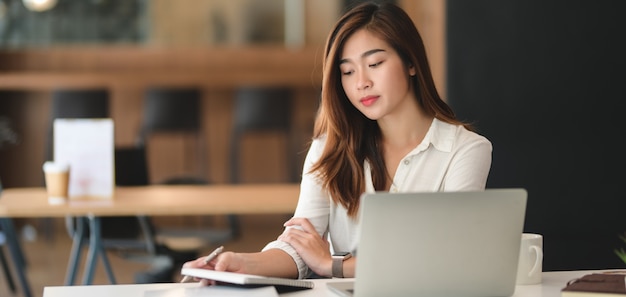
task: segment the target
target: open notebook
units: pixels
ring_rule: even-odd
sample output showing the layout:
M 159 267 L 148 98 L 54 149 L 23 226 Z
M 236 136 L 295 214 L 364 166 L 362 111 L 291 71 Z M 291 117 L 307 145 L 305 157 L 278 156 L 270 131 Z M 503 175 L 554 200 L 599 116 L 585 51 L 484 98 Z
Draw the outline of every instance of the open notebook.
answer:
M 214 280 L 225 284 L 251 287 L 270 286 L 274 286 L 279 293 L 308 289 L 314 288 L 314 284 L 312 281 L 293 279 L 270 277 L 246 274 L 209 270 L 208 269 L 190 268 L 182 268 L 181 274 L 205 279 Z
M 328 282 L 327 287 L 341 296 L 430 296 L 509 296 L 514 293 L 520 244 L 526 208 L 527 192 L 523 189 L 490 189 L 478 192 L 395 193 L 363 194 L 361 209 L 361 226 L 357 256 L 355 281 Z

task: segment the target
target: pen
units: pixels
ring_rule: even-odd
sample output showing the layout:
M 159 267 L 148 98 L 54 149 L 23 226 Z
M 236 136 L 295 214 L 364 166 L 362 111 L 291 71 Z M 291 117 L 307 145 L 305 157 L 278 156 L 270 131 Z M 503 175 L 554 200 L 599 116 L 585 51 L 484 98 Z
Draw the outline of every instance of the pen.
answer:
M 223 251 L 224 247 L 222 246 L 220 246 L 208 255 L 205 257 L 203 262 L 205 265 L 215 258 Z M 187 275 L 186 276 L 185 275 L 181 281 L 181 283 L 183 283 L 190 282 L 192 278 L 191 276 Z

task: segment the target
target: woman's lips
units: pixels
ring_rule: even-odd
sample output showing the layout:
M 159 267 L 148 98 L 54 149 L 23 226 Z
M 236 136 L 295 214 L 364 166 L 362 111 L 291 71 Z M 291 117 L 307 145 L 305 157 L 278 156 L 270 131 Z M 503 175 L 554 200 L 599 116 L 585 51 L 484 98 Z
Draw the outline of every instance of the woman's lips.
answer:
M 368 96 L 361 98 L 360 101 L 363 105 L 367 107 L 370 106 L 375 103 L 375 101 L 380 97 L 376 96 Z

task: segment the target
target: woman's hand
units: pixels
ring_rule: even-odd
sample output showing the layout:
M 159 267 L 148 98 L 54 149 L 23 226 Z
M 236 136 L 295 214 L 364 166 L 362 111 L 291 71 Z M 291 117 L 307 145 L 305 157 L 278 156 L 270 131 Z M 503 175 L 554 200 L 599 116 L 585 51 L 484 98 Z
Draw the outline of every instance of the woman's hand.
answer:
M 209 263 L 205 262 L 205 256 L 198 258 L 195 260 L 189 261 L 183 264 L 183 268 L 200 268 L 212 270 L 221 271 L 237 272 L 242 273 L 243 264 L 240 258 L 237 253 L 231 252 L 225 252 L 220 254 L 214 259 L 208 262 Z
M 195 260 L 189 261 L 183 264 L 183 268 L 199 268 L 220 271 L 224 271 L 241 273 L 245 273 L 244 268 L 244 262 L 238 253 L 230 252 L 225 252 L 220 254 L 214 259 L 208 262 L 205 262 L 205 256 L 198 258 Z M 201 279 L 196 278 L 193 280 L 199 281 L 205 285 L 210 284 L 215 284 L 215 282 L 211 280 Z
M 298 277 L 298 270 L 295 263 L 289 254 L 279 249 L 270 249 L 265 251 L 256 253 L 243 253 L 225 252 L 220 254 L 214 259 L 206 263 L 204 256 L 195 260 L 187 262 L 183 264 L 183 268 L 197 268 L 240 273 L 287 278 L 294 278 Z M 195 279 L 197 281 L 202 281 L 203 284 L 214 284 L 214 282 L 205 280 Z
M 307 265 L 317 274 L 321 276 L 332 276 L 332 258 L 330 253 L 329 242 L 318 234 L 313 225 L 305 218 L 292 218 L 285 223 L 286 230 L 277 238 L 288 243 L 293 247 Z

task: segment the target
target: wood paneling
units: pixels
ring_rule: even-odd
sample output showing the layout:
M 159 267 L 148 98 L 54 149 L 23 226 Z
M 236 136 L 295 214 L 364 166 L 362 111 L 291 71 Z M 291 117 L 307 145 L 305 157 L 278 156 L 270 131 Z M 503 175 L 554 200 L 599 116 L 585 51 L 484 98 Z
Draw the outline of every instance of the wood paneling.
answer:
M 230 134 L 233 90 L 240 86 L 248 85 L 287 86 L 293 88 L 295 92 L 295 136 L 304 147 L 310 136 L 313 118 L 317 107 L 321 77 L 321 67 L 317 64 L 316 51 L 308 49 L 290 50 L 280 47 L 179 49 L 124 47 L 96 48 L 74 47 L 43 50 L 6 51 L 0 52 L 0 61 L 10 61 L 0 64 L 0 90 L 22 90 L 12 94 L 10 100 L 29 100 L 21 103 L 15 103 L 17 109 L 12 115 L 22 114 L 19 124 L 23 141 L 16 147 L 10 149 L 11 155 L 20 160 L 33 160 L 22 171 L 18 170 L 19 178 L 9 177 L 4 181 L 6 186 L 32 186 L 41 184 L 41 165 L 43 161 L 43 140 L 45 136 L 47 115 L 46 110 L 51 90 L 59 88 L 107 87 L 111 92 L 111 116 L 115 122 L 115 145 L 132 145 L 135 141 L 141 122 L 144 91 L 150 86 L 190 86 L 200 88 L 203 92 L 202 116 L 207 147 L 207 178 L 216 183 L 228 182 L 228 145 Z M 153 182 L 159 181 L 171 173 L 185 172 L 188 168 L 182 167 L 174 158 L 182 148 L 167 140 L 148 153 L 151 161 L 150 175 Z M 0 176 L 17 174 L 11 169 L 0 169 Z M 276 172 L 274 180 L 281 181 L 280 172 Z M 280 159 L 271 164 L 280 164 Z M 268 168 L 258 168 L 260 172 Z

